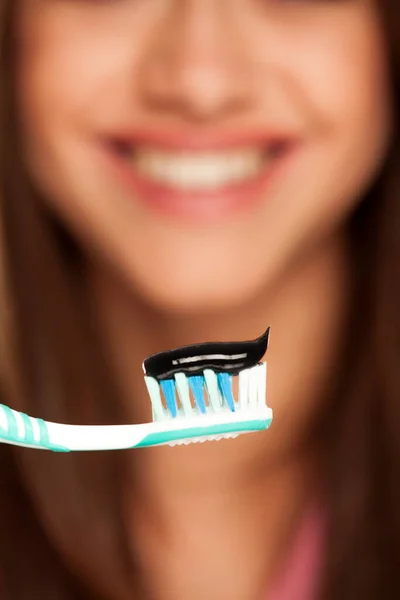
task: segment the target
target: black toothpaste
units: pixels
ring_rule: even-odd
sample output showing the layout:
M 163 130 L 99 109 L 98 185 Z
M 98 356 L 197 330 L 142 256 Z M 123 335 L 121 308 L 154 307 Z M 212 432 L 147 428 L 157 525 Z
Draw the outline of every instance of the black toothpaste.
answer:
M 172 378 L 177 373 L 183 373 L 190 376 L 199 375 L 206 369 L 210 369 L 216 372 L 223 372 L 236 375 L 244 369 L 251 368 L 260 362 L 267 351 L 270 331 L 269 327 L 265 333 L 255 340 L 240 342 L 208 342 L 182 347 L 169 351 L 154 354 L 145 359 L 143 366 L 146 375 L 159 381 Z

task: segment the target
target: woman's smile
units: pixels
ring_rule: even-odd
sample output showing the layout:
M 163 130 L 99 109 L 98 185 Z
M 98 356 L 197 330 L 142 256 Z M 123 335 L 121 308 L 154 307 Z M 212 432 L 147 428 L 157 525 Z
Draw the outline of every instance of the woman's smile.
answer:
M 250 210 L 253 205 L 265 200 L 268 186 L 276 179 L 299 146 L 299 138 L 293 135 L 258 135 L 251 136 L 247 131 L 243 134 L 231 132 L 227 135 L 181 134 L 175 130 L 171 135 L 165 132 L 142 132 L 127 138 L 120 137 L 103 145 L 117 175 L 131 191 L 133 200 L 144 203 L 153 209 L 177 219 L 190 220 L 206 219 L 209 224 L 226 219 L 237 211 Z

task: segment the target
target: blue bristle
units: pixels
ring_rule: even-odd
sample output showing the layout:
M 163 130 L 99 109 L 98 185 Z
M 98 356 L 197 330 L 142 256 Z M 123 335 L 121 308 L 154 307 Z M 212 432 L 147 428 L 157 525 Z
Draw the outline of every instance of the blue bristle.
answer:
M 190 386 L 197 406 L 201 413 L 204 414 L 206 413 L 206 408 L 204 396 L 204 378 L 201 376 L 190 376 L 189 379 Z
M 232 390 L 232 376 L 227 373 L 218 373 L 218 382 L 221 393 L 229 408 L 233 412 L 235 412 L 235 404 L 233 395 Z
M 177 415 L 177 404 L 175 388 L 175 381 L 172 379 L 167 379 L 160 382 L 161 388 L 165 398 L 167 407 L 167 408 L 174 419 Z

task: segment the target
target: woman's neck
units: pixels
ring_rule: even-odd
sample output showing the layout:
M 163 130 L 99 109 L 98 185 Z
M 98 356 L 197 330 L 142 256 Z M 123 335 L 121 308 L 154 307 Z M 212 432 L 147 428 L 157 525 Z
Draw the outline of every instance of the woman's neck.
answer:
M 140 563 L 151 596 L 158 600 L 215 597 L 237 600 L 256 598 L 261 584 L 270 577 L 285 546 L 309 491 L 315 483 L 316 452 L 309 442 L 308 429 L 317 411 L 321 410 L 321 401 L 335 366 L 347 300 L 346 244 L 338 238 L 330 242 L 296 267 L 281 281 L 247 306 L 217 315 L 191 316 L 166 315 L 148 306 L 127 290 L 121 281 L 104 270 L 92 268 L 91 286 L 109 355 L 126 409 L 127 421 L 145 421 L 151 418 L 150 404 L 144 384 L 141 363 L 148 354 L 182 345 L 209 340 L 246 339 L 257 336 L 270 324 L 272 333 L 268 359 L 268 404 L 274 409 L 274 422 L 269 432 L 244 436 L 232 441 L 184 447 L 148 449 L 132 455 L 131 485 L 127 486 L 126 500 L 127 528 L 131 533 L 132 549 Z

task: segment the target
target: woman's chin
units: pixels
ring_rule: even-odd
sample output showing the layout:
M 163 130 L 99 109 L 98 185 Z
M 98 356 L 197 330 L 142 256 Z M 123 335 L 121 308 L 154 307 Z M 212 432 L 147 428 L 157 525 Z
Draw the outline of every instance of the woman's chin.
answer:
M 149 277 L 137 279 L 135 287 L 144 301 L 153 307 L 158 311 L 189 316 L 213 314 L 233 310 L 249 302 L 260 290 L 261 282 L 252 280 L 247 276 L 244 281 L 239 274 L 230 278 L 225 273 L 205 279 L 197 276 L 194 272 L 190 277 L 181 276 L 176 273 L 161 274 L 158 278 Z

